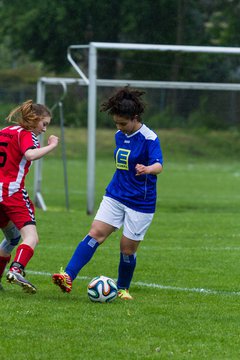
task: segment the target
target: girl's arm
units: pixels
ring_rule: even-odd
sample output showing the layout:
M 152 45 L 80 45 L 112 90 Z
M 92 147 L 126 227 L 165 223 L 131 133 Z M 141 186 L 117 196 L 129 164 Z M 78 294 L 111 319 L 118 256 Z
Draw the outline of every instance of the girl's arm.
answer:
M 27 160 L 30 161 L 36 160 L 41 158 L 50 152 L 55 148 L 57 147 L 58 143 L 58 137 L 51 135 L 48 140 L 48 145 L 45 146 L 40 148 L 32 149 L 28 149 L 24 154 Z

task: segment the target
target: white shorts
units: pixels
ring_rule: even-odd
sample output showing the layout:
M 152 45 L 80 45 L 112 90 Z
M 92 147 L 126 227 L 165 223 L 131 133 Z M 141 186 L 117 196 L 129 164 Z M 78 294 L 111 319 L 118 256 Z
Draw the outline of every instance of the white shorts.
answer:
M 144 239 L 145 234 L 151 223 L 154 215 L 153 213 L 144 213 L 133 210 L 118 201 L 106 196 L 103 196 L 103 199 L 96 214 L 95 219 L 106 223 L 118 229 L 123 226 L 123 235 L 132 240 L 139 241 Z

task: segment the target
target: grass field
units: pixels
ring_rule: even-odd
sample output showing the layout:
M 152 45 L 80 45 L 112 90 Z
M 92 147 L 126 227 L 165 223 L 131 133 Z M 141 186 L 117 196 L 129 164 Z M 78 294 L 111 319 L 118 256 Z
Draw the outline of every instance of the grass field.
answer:
M 118 299 L 110 304 L 91 303 L 87 297 L 86 287 L 92 277 L 101 274 L 116 278 L 118 265 L 120 232 L 114 233 L 97 251 L 93 259 L 81 272 L 75 282 L 71 294 L 63 294 L 51 282 L 51 274 L 66 264 L 77 244 L 88 231 L 93 217 L 86 215 L 86 186 L 85 131 L 67 129 L 66 134 L 68 154 L 68 163 L 70 210 L 65 209 L 62 165 L 59 150 L 43 161 L 43 195 L 48 207 L 47 213 L 37 209 L 36 213 L 40 238 L 40 243 L 27 269 L 27 276 L 38 288 L 37 294 L 30 296 L 22 292 L 20 288 L 3 283 L 5 290 L 0 293 L 1 310 L 0 315 L 0 359 L 43 360 L 164 359 L 188 359 L 231 360 L 240 358 L 240 314 L 239 310 L 240 296 L 240 221 L 240 203 L 239 184 L 240 180 L 239 155 L 239 133 L 217 133 L 195 134 L 174 130 L 160 132 L 165 160 L 164 172 L 159 176 L 157 210 L 152 224 L 138 252 L 137 265 L 131 289 L 135 301 L 123 302 Z M 98 131 L 96 179 L 96 209 L 114 169 L 111 150 L 113 146 L 112 131 Z M 28 180 L 28 193 L 32 193 L 33 168 Z

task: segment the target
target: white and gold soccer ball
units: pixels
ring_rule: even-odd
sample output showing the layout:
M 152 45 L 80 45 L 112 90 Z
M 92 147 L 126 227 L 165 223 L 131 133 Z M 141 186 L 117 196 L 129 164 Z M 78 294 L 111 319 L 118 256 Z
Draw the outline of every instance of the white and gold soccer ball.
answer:
M 118 289 L 116 284 L 114 280 L 108 277 L 102 275 L 96 277 L 92 279 L 88 285 L 87 292 L 89 299 L 94 302 L 106 303 L 111 302 L 117 297 L 118 293 Z

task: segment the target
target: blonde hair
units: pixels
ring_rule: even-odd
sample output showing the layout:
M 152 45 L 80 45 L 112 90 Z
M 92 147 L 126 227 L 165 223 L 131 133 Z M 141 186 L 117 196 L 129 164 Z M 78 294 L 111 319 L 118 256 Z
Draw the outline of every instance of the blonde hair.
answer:
M 36 104 L 31 100 L 27 100 L 21 105 L 12 110 L 8 116 L 7 119 L 8 122 L 16 122 L 26 130 L 30 130 L 35 129 L 41 119 L 48 116 L 51 117 L 51 113 L 49 109 L 45 106 L 41 104 Z

